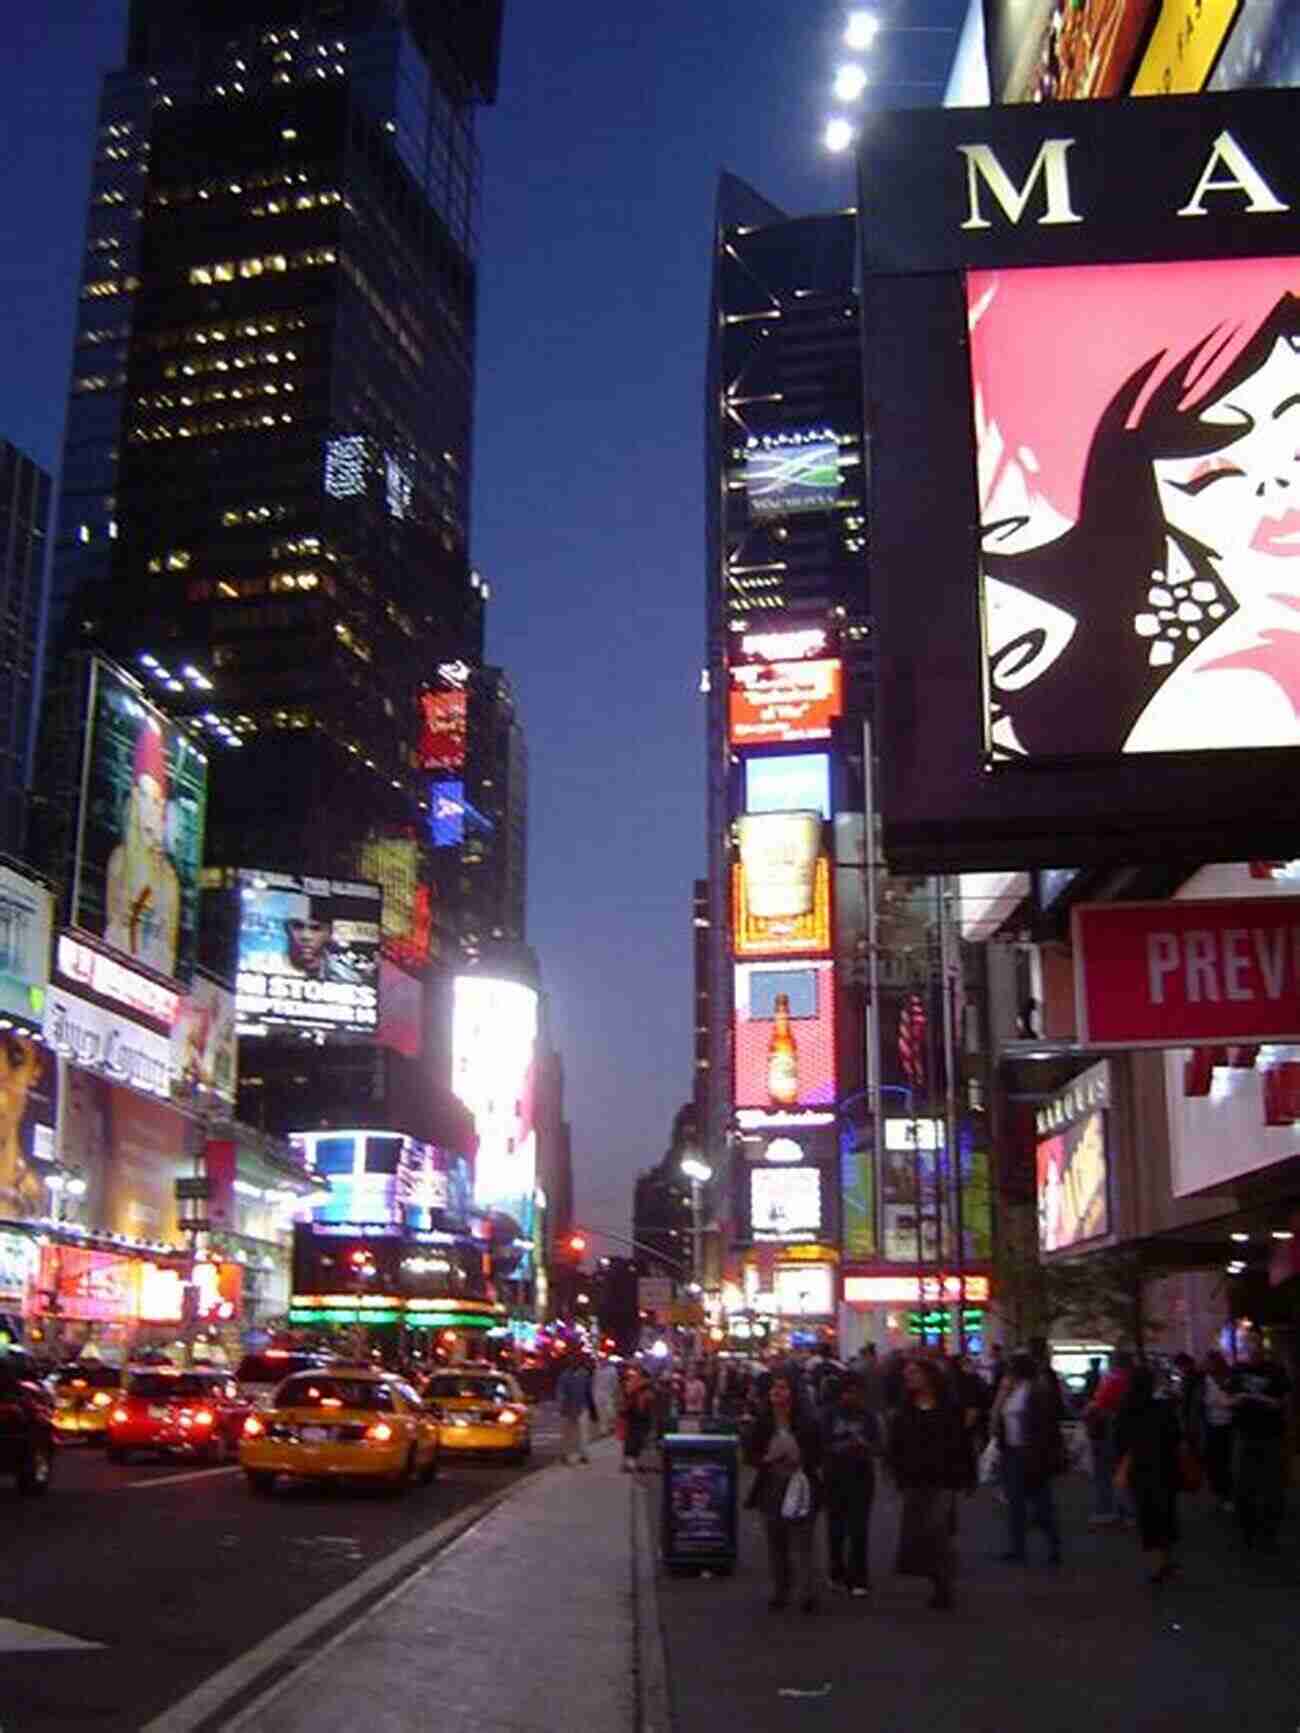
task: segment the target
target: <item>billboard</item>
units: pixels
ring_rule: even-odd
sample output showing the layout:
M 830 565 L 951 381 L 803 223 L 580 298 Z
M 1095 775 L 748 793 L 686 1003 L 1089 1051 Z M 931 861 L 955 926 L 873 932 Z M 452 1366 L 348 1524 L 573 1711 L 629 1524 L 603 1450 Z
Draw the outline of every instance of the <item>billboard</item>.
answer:
M 1300 897 L 1252 898 L 1077 905 L 1071 912 L 1078 1041 L 1085 1047 L 1132 1047 L 1300 1041 Z
M 73 923 L 161 975 L 187 980 L 194 961 L 199 909 L 199 875 L 202 864 L 207 775 L 206 756 L 189 734 L 146 700 L 131 679 L 106 662 L 95 658 L 91 664 L 81 806 L 72 898 Z
M 832 722 L 842 714 L 842 662 L 837 658 L 809 661 L 770 663 L 743 663 L 732 665 L 729 710 L 731 745 L 754 746 L 829 739 Z
M 53 900 L 48 890 L 5 866 L 0 866 L 0 1016 L 38 1025 L 41 1020 L 43 997 L 48 978 L 53 911 Z
M 424 986 L 419 979 L 398 968 L 385 957 L 380 958 L 380 995 L 381 1013 L 377 1033 L 378 1042 L 409 1058 L 418 1058 L 423 1050 L 424 1024 Z
M 415 756 L 417 769 L 457 772 L 463 771 L 466 753 L 468 696 L 464 689 L 454 690 L 425 689 L 419 693 L 419 729 Z
M 748 1171 L 750 1231 L 753 1241 L 783 1242 L 816 1241 L 823 1231 L 822 1176 L 818 1165 L 793 1165 L 789 1166 L 755 1166 Z
M 291 1144 L 309 1172 L 329 1194 L 328 1200 L 313 1205 L 309 1214 L 318 1223 L 388 1224 L 419 1231 L 443 1225 L 445 1217 L 464 1223 L 470 1211 L 468 1162 L 432 1145 L 397 1132 L 368 1130 L 293 1133 Z
M 744 762 L 744 810 L 750 814 L 814 811 L 827 821 L 831 815 L 830 757 L 824 752 L 770 755 L 747 755 Z
M 831 948 L 829 861 L 824 843 L 823 822 L 817 811 L 741 815 L 736 822 L 740 859 L 733 868 L 733 941 L 736 956 L 826 954 Z
M 1037 1113 L 1036 1178 L 1040 1252 L 1065 1250 L 1104 1237 L 1110 1232 L 1107 1131 L 1110 1099 L 1109 1066 L 1104 1061 L 1087 1069 Z
M 736 1107 L 773 1109 L 830 1106 L 836 1099 L 833 966 L 828 960 L 773 964 L 739 964 L 735 966 L 734 1085 Z
M 107 1074 L 60 1062 L 62 1103 L 59 1148 L 62 1165 L 79 1171 L 88 1188 L 78 1207 L 78 1219 L 100 1231 L 148 1241 L 182 1243 L 175 1194 L 175 1179 L 192 1175 L 195 1167 L 189 1132 L 194 1123 L 165 1101 L 149 1097 L 113 1081 Z
M 477 1135 L 474 1194 L 479 1209 L 502 1213 L 513 1220 L 522 1239 L 532 1238 L 537 1159 L 534 1101 L 536 1049 L 538 1030 L 538 993 L 519 982 L 462 974 L 453 983 L 452 1089 L 474 1117 Z
M 295 876 L 241 869 L 238 875 L 240 900 L 238 939 L 237 1010 L 240 1034 L 261 1034 L 274 1027 L 373 1036 L 379 1025 L 379 952 L 382 916 L 382 887 L 369 882 Z
M 841 480 L 839 443 L 834 433 L 827 429 L 806 429 L 775 434 L 751 436 L 743 451 L 743 484 L 751 515 L 758 520 L 832 508 L 838 500 Z
M 975 871 L 1223 855 L 1222 837 L 1261 859 L 1287 853 L 1285 820 L 1300 746 L 1297 518 L 1288 503 L 1300 282 L 1300 218 L 1288 180 L 1294 99 L 1285 91 L 1116 102 L 882 113 L 865 134 L 860 160 L 865 356 L 879 428 L 872 459 L 873 599 L 881 645 L 878 740 L 884 848 L 895 871 Z
M 230 989 L 196 971 L 185 994 L 181 997 L 171 1033 L 171 1092 L 173 1100 L 196 1106 L 235 1106 L 237 1079 L 236 998 Z
M 372 837 L 358 848 L 354 865 L 358 879 L 379 884 L 382 890 L 381 945 L 384 956 L 400 966 L 422 965 L 429 960 L 432 937 L 432 900 L 430 888 L 420 881 L 420 846 L 413 835 Z
M 45 1184 L 55 1158 L 59 1095 L 59 1070 L 55 1054 L 35 1036 L 12 1029 L 0 1032 L 0 1218 L 23 1220 L 51 1215 L 53 1200 Z
M 464 781 L 458 779 L 436 779 L 430 785 L 429 833 L 434 848 L 460 846 L 471 833 L 488 834 L 493 828 L 492 821 L 466 800 Z
M 1185 33 L 1178 15 L 1223 9 L 1223 0 L 1168 0 L 1163 7 L 1158 0 L 1073 0 L 1065 6 L 1049 0 L 984 0 L 984 23 L 990 94 L 995 102 L 1037 102 L 1110 97 L 1123 95 L 1158 14 L 1173 13 L 1181 50 Z M 1230 12 L 1240 0 L 1228 0 Z
M 99 1073 L 148 1095 L 166 1099 L 171 1093 L 172 1056 L 171 1035 L 153 1029 L 59 986 L 52 986 L 46 994 L 43 1030 L 46 1042 L 53 1050 L 85 1070 Z

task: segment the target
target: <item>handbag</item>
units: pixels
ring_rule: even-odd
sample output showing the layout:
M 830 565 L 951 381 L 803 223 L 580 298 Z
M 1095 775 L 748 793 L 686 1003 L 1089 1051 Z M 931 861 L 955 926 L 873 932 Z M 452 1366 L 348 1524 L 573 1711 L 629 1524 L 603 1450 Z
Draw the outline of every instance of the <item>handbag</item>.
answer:
M 999 1481 L 1001 1470 L 1001 1447 L 996 1437 L 991 1437 L 980 1454 L 978 1465 L 978 1477 L 980 1485 L 993 1485 Z
M 1182 1492 L 1193 1494 L 1201 1490 L 1204 1478 L 1202 1464 L 1190 1445 L 1185 1441 L 1180 1441 L 1178 1448 L 1178 1467 L 1179 1487 Z
M 1119 1460 L 1116 1465 L 1113 1476 L 1113 1483 L 1116 1489 L 1123 1491 L 1128 1489 L 1130 1484 L 1131 1464 L 1131 1453 L 1125 1453 Z
M 807 1475 L 801 1468 L 792 1474 L 786 1487 L 781 1506 L 782 1519 L 789 1521 L 796 1521 L 806 1519 L 811 1512 L 812 1501 L 811 1488 Z

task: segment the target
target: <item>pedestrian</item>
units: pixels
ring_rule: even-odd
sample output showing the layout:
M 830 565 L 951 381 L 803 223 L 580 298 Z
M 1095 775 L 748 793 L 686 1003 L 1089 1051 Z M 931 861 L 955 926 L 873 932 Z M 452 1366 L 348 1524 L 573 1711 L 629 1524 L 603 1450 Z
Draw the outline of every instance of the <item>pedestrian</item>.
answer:
M 1005 1394 L 997 1405 L 997 1434 L 1001 1452 L 1003 1484 L 1007 1502 L 1009 1544 L 1003 1562 L 1027 1563 L 1027 1537 L 1030 1520 L 1043 1531 L 1048 1547 L 1048 1563 L 1054 1566 L 1061 1564 L 1061 1539 L 1052 1490 L 1052 1478 L 1065 1467 L 1057 1397 L 1028 1352 L 1013 1354 L 1004 1383 Z
M 1292 1383 L 1285 1369 L 1268 1355 L 1262 1332 L 1257 1326 L 1247 1332 L 1247 1359 L 1232 1372 L 1231 1390 L 1236 1438 L 1236 1514 L 1246 1546 L 1274 1550 L 1285 1507 L 1286 1464 L 1285 1460 L 1286 1406 Z
M 863 1383 L 851 1373 L 843 1378 L 823 1412 L 823 1473 L 828 1535 L 830 1585 L 860 1599 L 869 1594 L 869 1528 L 875 1489 L 874 1459 L 881 1454 L 882 1439 L 877 1415 L 867 1406 Z
M 814 1554 L 814 1531 L 823 1496 L 821 1431 L 812 1416 L 800 1406 L 791 1379 L 779 1374 L 773 1378 L 765 1402 L 748 1440 L 747 1459 L 758 1470 L 745 1507 L 760 1511 L 765 1523 L 772 1593 L 769 1605 L 774 1612 L 788 1606 L 792 1593 L 804 1613 L 815 1613 L 819 1605 Z M 806 1507 L 801 1514 L 787 1514 L 797 1489 L 792 1484 L 800 1473 L 805 1477 Z
M 1102 1362 L 1100 1356 L 1091 1356 L 1088 1361 L 1088 1368 L 1083 1378 L 1082 1391 L 1083 1403 L 1085 1407 L 1092 1399 L 1096 1393 L 1102 1380 Z
M 604 1435 L 612 1430 L 618 1408 L 619 1386 L 618 1370 L 611 1359 L 605 1357 L 598 1361 L 592 1377 L 592 1390 L 594 1404 L 598 1418 L 597 1423 L 600 1434 Z
M 563 1462 L 569 1465 L 590 1463 L 587 1449 L 586 1428 L 588 1419 L 594 1420 L 598 1417 L 593 1398 L 591 1371 L 583 1355 L 571 1355 L 556 1385 L 561 1424 Z
M 1173 1555 L 1178 1538 L 1177 1496 L 1180 1486 L 1180 1444 L 1182 1436 L 1175 1400 L 1157 1396 L 1154 1375 L 1146 1364 L 1135 1367 L 1113 1431 L 1118 1458 L 1117 1474 L 1131 1492 L 1136 1508 L 1140 1544 L 1151 1560 L 1150 1582 L 1159 1585 L 1177 1569 Z
M 1133 1355 L 1126 1350 L 1118 1350 L 1111 1357 L 1111 1366 L 1084 1410 L 1084 1422 L 1092 1450 L 1094 1510 L 1089 1523 L 1090 1527 L 1112 1526 L 1129 1518 L 1129 1500 L 1127 1490 L 1115 1486 L 1115 1470 L 1118 1460 L 1114 1437 L 1115 1421 L 1127 1394 L 1133 1371 Z
M 1209 1488 L 1222 1513 L 1231 1514 L 1234 1509 L 1234 1472 L 1235 1414 L 1231 1384 L 1231 1371 L 1224 1355 L 1217 1349 L 1207 1354 L 1204 1378 L 1201 1385 L 1200 1423 L 1200 1444 Z
M 947 1397 L 940 1367 L 929 1360 L 910 1359 L 903 1368 L 903 1399 L 889 1429 L 888 1460 L 891 1474 L 902 1495 L 902 1510 L 895 1570 L 900 1574 L 927 1577 L 934 1586 L 930 1606 L 939 1610 L 952 1608 L 957 1520 L 956 1493 L 970 1488 L 968 1451 L 959 1411 Z
M 879 1419 L 885 1408 L 884 1381 L 878 1358 L 877 1348 L 875 1342 L 867 1342 L 863 1347 L 859 1356 L 853 1364 L 853 1369 L 861 1385 L 866 1408 Z
M 641 1455 L 652 1434 L 654 1423 L 654 1393 L 639 1368 L 629 1367 L 623 1389 L 619 1415 L 622 1431 L 623 1453 L 622 1472 L 638 1472 L 641 1467 Z
M 698 1363 L 691 1368 L 685 1379 L 682 1392 L 682 1431 L 699 1432 L 706 1410 L 708 1395 L 708 1388 Z

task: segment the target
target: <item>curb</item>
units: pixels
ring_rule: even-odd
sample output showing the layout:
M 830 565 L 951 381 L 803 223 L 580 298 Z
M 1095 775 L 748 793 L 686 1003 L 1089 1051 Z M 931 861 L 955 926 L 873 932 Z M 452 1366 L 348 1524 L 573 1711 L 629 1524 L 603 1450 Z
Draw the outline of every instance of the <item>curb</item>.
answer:
M 405 1589 L 457 1541 L 555 1465 L 551 1463 L 496 1494 L 453 1515 L 371 1566 L 356 1579 L 331 1593 L 222 1668 L 146 1724 L 139 1733 L 232 1733 L 281 1693 L 295 1675 L 350 1631 L 360 1616 L 367 1616 Z
M 630 1487 L 629 1527 L 631 1540 L 635 1645 L 636 1733 L 670 1733 L 672 1720 L 666 1649 L 659 1600 L 655 1542 L 650 1505 L 636 1476 Z

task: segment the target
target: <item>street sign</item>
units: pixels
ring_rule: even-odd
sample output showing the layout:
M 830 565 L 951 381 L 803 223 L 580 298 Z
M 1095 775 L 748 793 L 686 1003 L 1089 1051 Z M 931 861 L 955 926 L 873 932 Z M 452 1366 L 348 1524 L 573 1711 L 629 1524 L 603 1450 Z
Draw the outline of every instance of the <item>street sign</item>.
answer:
M 178 1202 L 208 1200 L 211 1190 L 211 1182 L 207 1176 L 181 1177 L 175 1181 L 175 1197 Z
M 649 1277 L 640 1277 L 638 1281 L 638 1308 L 643 1311 L 665 1311 L 673 1305 L 674 1285 L 671 1278 Z

